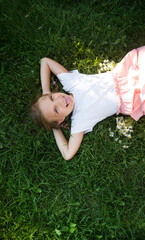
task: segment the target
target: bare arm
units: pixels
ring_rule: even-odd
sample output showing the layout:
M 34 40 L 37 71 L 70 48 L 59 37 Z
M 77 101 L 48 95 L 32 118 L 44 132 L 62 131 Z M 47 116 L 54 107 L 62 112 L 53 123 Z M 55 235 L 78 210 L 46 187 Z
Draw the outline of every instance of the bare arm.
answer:
M 43 58 L 42 57 L 41 64 L 40 75 L 41 79 L 42 91 L 43 94 L 49 93 L 51 92 L 50 87 L 50 78 L 51 72 L 55 74 L 56 75 L 61 74 L 59 73 L 64 73 L 68 72 L 62 65 L 53 60 L 49 58 L 45 58 L 47 57 Z
M 68 160 L 72 158 L 75 154 L 79 148 L 83 138 L 84 133 L 83 132 L 71 135 L 69 139 L 69 141 L 67 141 L 62 132 L 60 129 L 53 129 L 54 136 L 58 147 L 61 153 L 65 160 Z M 63 66 L 51 59 L 47 58 L 43 58 L 41 61 L 41 72 L 40 70 L 41 80 L 42 90 L 43 94 L 49 93 L 51 92 L 50 87 L 50 78 L 51 72 L 57 75 L 61 73 L 66 73 L 68 72 Z
M 62 155 L 65 160 L 69 160 L 75 155 L 79 148 L 81 144 L 84 134 L 84 132 L 82 132 L 74 134 L 71 135 L 68 142 L 67 141 L 62 132 L 60 129 L 53 129 L 53 131 L 57 145 Z

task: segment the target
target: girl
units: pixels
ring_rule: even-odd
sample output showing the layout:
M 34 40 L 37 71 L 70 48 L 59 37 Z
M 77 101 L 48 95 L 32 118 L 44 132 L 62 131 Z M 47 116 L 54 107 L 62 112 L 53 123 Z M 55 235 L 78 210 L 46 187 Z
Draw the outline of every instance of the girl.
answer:
M 32 105 L 31 111 L 33 120 L 39 125 L 44 127 L 47 129 L 52 129 L 56 142 L 61 153 L 65 160 L 71 159 L 75 154 L 79 148 L 85 133 L 92 131 L 93 127 L 100 121 L 116 113 L 121 113 L 129 115 L 137 121 L 141 116 L 145 115 L 145 46 L 140 48 L 130 51 L 114 69 L 113 71 L 99 74 L 91 75 L 81 74 L 76 70 L 69 72 L 60 64 L 48 58 L 43 58 L 41 61 L 41 74 L 42 96 L 36 99 Z M 56 75 L 62 84 L 64 90 L 70 94 L 59 93 L 51 93 L 50 88 L 50 78 L 51 72 Z M 57 128 L 65 119 L 72 112 L 71 121 L 71 135 L 68 141 L 65 138 L 61 130 Z

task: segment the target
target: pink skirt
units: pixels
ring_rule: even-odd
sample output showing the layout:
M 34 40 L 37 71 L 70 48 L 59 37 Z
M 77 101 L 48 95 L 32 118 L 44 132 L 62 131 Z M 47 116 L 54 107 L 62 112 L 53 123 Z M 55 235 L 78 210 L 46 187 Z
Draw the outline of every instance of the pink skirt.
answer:
M 113 69 L 112 74 L 113 77 L 116 85 L 116 90 L 119 97 L 120 102 L 117 114 L 122 113 L 130 116 L 137 121 L 141 116 L 145 115 L 145 46 L 143 46 L 143 47 L 135 49 L 131 51 L 123 58 L 121 62 L 117 64 L 117 66 Z

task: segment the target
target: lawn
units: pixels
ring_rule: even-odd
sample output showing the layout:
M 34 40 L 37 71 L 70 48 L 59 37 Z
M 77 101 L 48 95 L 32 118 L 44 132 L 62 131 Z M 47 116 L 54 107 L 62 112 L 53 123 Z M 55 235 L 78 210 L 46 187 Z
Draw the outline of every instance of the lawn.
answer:
M 52 58 L 64 65 L 68 70 L 77 69 L 83 73 L 99 73 L 100 65 L 105 60 L 119 62 L 127 52 L 135 48 L 145 45 L 145 5 L 144 0 L 83 0 L 78 1 L 68 0 L 10 0 L 0 0 L 0 37 L 0 56 L 1 60 L 0 77 L 1 84 L 0 107 L 1 112 L 0 169 L 0 239 L 21 239 L 30 240 L 34 239 L 67 240 L 108 240 L 112 239 L 119 240 L 145 240 L 145 189 L 144 185 L 145 159 L 145 116 L 135 123 L 128 115 L 123 117 L 126 125 L 132 127 L 131 136 L 127 137 L 116 130 L 116 115 L 110 117 L 95 126 L 94 131 L 86 135 L 78 152 L 72 160 L 68 161 L 64 160 L 58 150 L 52 133 L 38 128 L 32 121 L 30 115 L 30 105 L 35 96 L 41 92 L 41 87 L 39 74 L 40 59 L 45 56 Z M 64 134 L 69 138 L 69 132 L 65 129 Z

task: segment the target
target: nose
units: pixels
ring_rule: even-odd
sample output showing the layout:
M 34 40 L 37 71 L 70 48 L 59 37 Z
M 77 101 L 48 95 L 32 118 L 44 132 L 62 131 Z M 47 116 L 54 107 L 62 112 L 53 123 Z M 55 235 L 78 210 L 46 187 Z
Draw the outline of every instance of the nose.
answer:
M 56 99 L 55 104 L 59 106 L 64 107 L 65 101 L 64 103 L 65 99 L 62 97 L 60 97 Z

